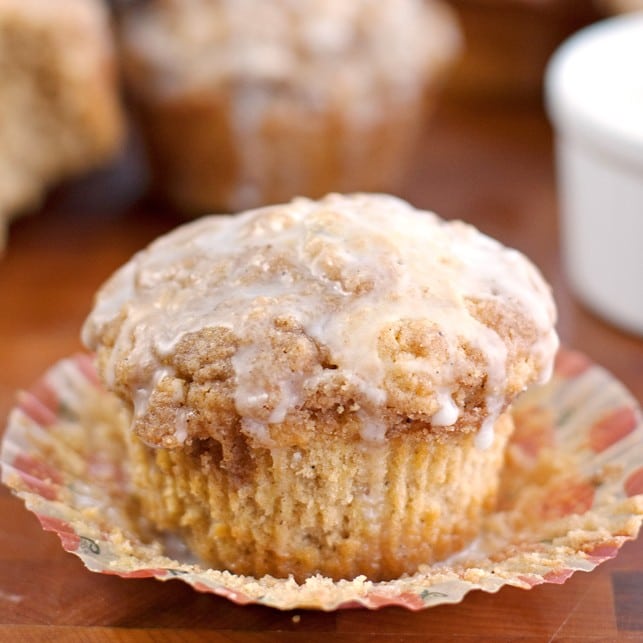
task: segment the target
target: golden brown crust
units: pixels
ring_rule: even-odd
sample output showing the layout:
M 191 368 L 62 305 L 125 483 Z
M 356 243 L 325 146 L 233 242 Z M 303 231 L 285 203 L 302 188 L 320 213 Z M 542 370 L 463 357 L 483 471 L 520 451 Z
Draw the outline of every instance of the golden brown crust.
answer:
M 127 431 L 131 472 L 144 514 L 157 528 L 180 533 L 198 556 L 214 568 L 257 577 L 267 574 L 277 577 L 293 576 L 299 583 L 318 573 L 336 579 L 366 575 L 369 580 L 388 580 L 416 572 L 419 566 L 441 560 L 468 544 L 478 532 L 483 515 L 494 508 L 505 445 L 514 425 L 508 413 L 497 421 L 494 445 L 485 452 L 476 447 L 471 433 L 440 435 L 401 435 L 381 445 L 342 442 L 323 434 L 305 448 L 248 446 L 236 456 L 239 467 L 230 469 L 218 443 L 209 440 L 185 449 L 150 449 Z

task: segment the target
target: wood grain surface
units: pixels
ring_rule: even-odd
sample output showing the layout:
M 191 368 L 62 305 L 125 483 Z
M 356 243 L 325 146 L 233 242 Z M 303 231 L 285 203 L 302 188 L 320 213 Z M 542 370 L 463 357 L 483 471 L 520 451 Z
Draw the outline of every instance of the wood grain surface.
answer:
M 64 552 L 56 536 L 42 531 L 36 519 L 4 487 L 0 491 L 0 641 L 328 641 L 418 641 L 423 640 L 532 641 L 643 641 L 643 538 L 624 547 L 617 558 L 591 573 L 577 573 L 564 585 L 543 585 L 528 591 L 504 587 L 498 594 L 470 593 L 460 605 L 442 606 L 415 613 L 396 608 L 321 613 L 312 611 L 282 612 L 257 606 L 239 607 L 223 599 L 197 593 L 179 581 L 129 580 L 89 573 L 77 558 Z M 400 194 L 418 206 L 433 209 L 448 218 L 462 218 L 533 257 L 553 285 L 560 310 L 559 328 L 563 341 L 607 367 L 641 400 L 643 396 L 643 341 L 616 331 L 579 306 L 568 291 L 559 256 L 556 199 L 550 129 L 539 105 L 474 108 L 442 104 L 420 144 L 416 161 Z M 90 307 L 93 292 L 112 271 L 146 243 L 181 221 L 150 203 L 134 199 L 137 194 L 129 160 L 120 167 L 58 190 L 38 212 L 13 224 L 8 251 L 0 262 L 0 417 L 3 423 L 18 387 L 26 387 L 54 361 L 79 349 L 79 328 Z

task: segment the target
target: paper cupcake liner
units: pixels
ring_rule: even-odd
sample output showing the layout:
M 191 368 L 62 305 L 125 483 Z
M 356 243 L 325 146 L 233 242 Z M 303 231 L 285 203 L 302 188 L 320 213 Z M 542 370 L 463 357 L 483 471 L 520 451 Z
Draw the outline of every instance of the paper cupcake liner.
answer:
M 494 593 L 506 584 L 527 589 L 542 583 L 562 583 L 577 570 L 590 571 L 602 562 L 614 557 L 625 541 L 636 537 L 643 517 L 643 425 L 636 401 L 615 378 L 580 354 L 565 350 L 559 353 L 554 379 L 546 386 L 529 391 L 513 406 L 517 428 L 510 444 L 497 511 L 488 516 L 479 539 L 463 552 L 441 563 L 423 567 L 416 574 L 385 582 L 372 582 L 364 577 L 340 581 L 316 576 L 299 585 L 291 579 L 253 578 L 205 568 L 196 563 L 178 537 L 157 535 L 137 515 L 136 503 L 128 488 L 127 465 L 118 427 L 124 419 L 114 398 L 99 386 L 91 357 L 80 354 L 55 364 L 30 391 L 21 393 L 9 419 L 1 451 L 2 479 L 39 519 L 44 529 L 58 533 L 64 549 L 80 557 L 89 570 L 129 578 L 180 579 L 198 590 L 224 596 L 238 604 L 256 603 L 282 609 L 309 608 L 328 610 L 361 606 L 373 609 L 392 604 L 416 610 L 447 603 L 457 603 L 473 588 Z

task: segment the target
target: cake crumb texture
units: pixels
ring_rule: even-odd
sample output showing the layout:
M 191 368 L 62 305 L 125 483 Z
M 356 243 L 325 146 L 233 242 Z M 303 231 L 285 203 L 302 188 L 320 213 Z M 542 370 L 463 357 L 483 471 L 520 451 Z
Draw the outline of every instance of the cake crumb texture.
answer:
M 504 413 L 496 424 L 493 446 L 483 452 L 474 445 L 474 433 L 422 436 L 400 436 L 380 445 L 357 442 L 346 445 L 326 435 L 305 449 L 295 447 L 250 449 L 252 477 L 235 476 L 221 467 L 221 447 L 211 440 L 189 450 L 149 448 L 127 429 L 130 475 L 139 492 L 142 513 L 159 529 L 180 534 L 200 558 L 211 567 L 258 578 L 267 574 L 284 578 L 291 575 L 299 582 L 318 574 L 338 580 L 364 575 L 370 580 L 388 580 L 415 573 L 420 565 L 434 563 L 463 548 L 477 535 L 483 517 L 494 508 L 506 442 L 514 427 L 510 415 Z

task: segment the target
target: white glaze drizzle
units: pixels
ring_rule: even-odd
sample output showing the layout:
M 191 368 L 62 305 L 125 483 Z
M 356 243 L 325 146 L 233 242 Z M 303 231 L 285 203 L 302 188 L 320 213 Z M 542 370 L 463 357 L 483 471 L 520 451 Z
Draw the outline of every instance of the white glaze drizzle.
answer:
M 306 388 L 323 383 L 327 370 L 305 377 L 300 373 L 272 373 L 262 358 L 262 343 L 279 315 L 293 319 L 321 346 L 327 347 L 333 363 L 361 396 L 359 412 L 365 441 L 383 441 L 387 428 L 378 416 L 388 399 L 383 383 L 387 366 L 377 350 L 382 329 L 401 320 L 430 320 L 440 327 L 450 358 L 438 368 L 430 359 L 414 358 L 401 364 L 408 370 L 430 376 L 440 406 L 431 419 L 437 427 L 455 424 L 461 412 L 453 398 L 454 386 L 467 364 L 456 362 L 457 347 L 465 340 L 485 357 L 487 377 L 485 396 L 487 417 L 477 435 L 480 448 L 488 446 L 493 438 L 493 425 L 504 407 L 507 349 L 500 335 L 468 313 L 466 297 L 510 302 L 535 323 L 539 335 L 532 347 L 542 377 L 550 373 L 558 339 L 553 328 L 556 313 L 548 288 L 533 265 L 517 251 L 509 250 L 462 222 L 446 223 L 431 213 L 419 211 L 399 199 L 382 195 L 331 195 L 318 202 L 303 199 L 230 217 L 207 217 L 179 228 L 134 257 L 105 284 L 83 329 L 83 339 L 90 348 L 97 349 L 106 326 L 126 310 L 106 373 L 107 382 L 114 382 L 113 367 L 126 354 L 133 363 L 148 365 L 171 353 L 182 336 L 208 327 L 232 328 L 241 341 L 232 359 L 236 377 L 235 403 L 246 430 L 264 440 L 267 424 L 280 422 L 302 403 Z M 143 413 L 155 385 L 170 372 L 160 365 L 146 388 L 136 391 L 136 413 Z M 269 390 L 274 403 L 267 421 L 264 410 Z
M 369 105 L 367 98 L 385 86 L 402 93 L 418 91 L 433 67 L 440 68 L 458 49 L 460 40 L 456 23 L 442 5 L 425 0 L 282 0 L 275 2 L 258 2 L 254 0 L 166 0 L 156 3 L 142 3 L 128 11 L 123 22 L 122 35 L 126 44 L 145 64 L 145 73 L 139 80 L 156 94 L 171 96 L 178 93 L 207 90 L 232 82 L 247 83 L 255 87 L 288 85 L 297 89 L 299 100 L 320 104 L 338 98 L 360 109 Z

